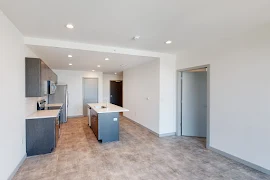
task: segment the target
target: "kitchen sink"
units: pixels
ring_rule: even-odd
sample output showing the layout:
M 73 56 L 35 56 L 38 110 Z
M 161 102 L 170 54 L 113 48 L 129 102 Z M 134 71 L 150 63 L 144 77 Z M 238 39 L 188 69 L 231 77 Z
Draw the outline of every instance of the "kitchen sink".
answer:
M 105 106 L 95 106 L 95 108 L 100 109 L 108 108 Z

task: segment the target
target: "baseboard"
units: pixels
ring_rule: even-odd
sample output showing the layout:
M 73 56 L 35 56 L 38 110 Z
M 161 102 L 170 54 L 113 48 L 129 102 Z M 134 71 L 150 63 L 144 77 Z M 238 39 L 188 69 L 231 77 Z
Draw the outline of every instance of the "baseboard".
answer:
M 158 137 L 162 137 L 175 136 L 176 134 L 176 132 L 170 133 L 159 134 L 150 129 L 146 127 L 131 119 L 126 117 L 127 116 L 122 116 L 124 117 L 130 121 L 131 121 L 137 125 L 143 127 L 141 128 L 145 128 L 153 134 Z
M 249 167 L 264 173 L 270 175 L 270 170 L 264 168 L 255 164 L 249 162 L 235 156 L 231 155 L 227 153 L 212 147 L 209 147 L 209 150 L 213 151 L 219 154 L 235 161 L 245 165 Z
M 156 136 L 160 137 L 159 136 L 159 134 L 146 127 L 131 119 L 125 116 L 122 117 L 124 117 L 130 121 L 143 128 L 145 128 L 149 131 Z
M 13 171 L 8 178 L 8 180 L 12 180 L 15 175 L 25 160 L 27 156 L 26 154 L 25 154 L 19 163 Z
M 86 116 L 81 115 L 77 115 L 75 116 L 68 116 L 68 118 L 81 118 Z
M 166 133 L 157 135 L 160 137 L 164 137 L 175 136 L 176 134 L 176 132 L 171 132 L 173 133 Z

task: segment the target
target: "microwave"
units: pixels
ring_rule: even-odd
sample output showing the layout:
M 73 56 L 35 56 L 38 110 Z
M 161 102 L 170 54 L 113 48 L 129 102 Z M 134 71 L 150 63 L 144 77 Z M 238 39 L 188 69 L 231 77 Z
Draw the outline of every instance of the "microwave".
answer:
M 55 92 L 57 87 L 54 81 L 47 81 L 47 87 L 48 91 L 47 89 L 47 94 L 54 94 Z

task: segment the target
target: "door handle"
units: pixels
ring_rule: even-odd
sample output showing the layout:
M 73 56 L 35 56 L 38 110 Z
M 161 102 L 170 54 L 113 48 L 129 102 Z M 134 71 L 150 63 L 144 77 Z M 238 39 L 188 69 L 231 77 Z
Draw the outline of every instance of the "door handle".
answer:
M 112 95 L 109 96 L 112 97 Z

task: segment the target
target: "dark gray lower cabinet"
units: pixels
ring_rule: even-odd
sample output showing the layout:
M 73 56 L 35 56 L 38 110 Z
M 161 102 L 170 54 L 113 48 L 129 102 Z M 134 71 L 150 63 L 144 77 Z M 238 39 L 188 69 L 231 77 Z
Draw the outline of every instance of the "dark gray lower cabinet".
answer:
M 60 123 L 64 123 L 66 121 L 64 120 L 65 118 L 63 110 L 63 107 L 59 106 L 58 107 L 56 106 L 54 107 L 49 107 L 46 109 L 51 110 L 56 110 L 60 109 L 60 113 L 59 111 L 60 117 L 59 116 L 60 119 Z
M 59 137 L 60 126 L 59 125 L 59 118 L 44 118 L 40 119 L 26 119 L 26 150 L 27 156 L 39 155 L 42 154 L 51 153 L 54 149 L 56 147 L 57 141 Z
M 108 113 L 98 113 L 92 109 L 91 110 L 91 128 L 93 131 L 96 137 L 100 142 L 104 143 L 108 142 L 119 141 L 119 114 L 118 112 Z

